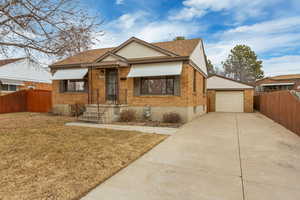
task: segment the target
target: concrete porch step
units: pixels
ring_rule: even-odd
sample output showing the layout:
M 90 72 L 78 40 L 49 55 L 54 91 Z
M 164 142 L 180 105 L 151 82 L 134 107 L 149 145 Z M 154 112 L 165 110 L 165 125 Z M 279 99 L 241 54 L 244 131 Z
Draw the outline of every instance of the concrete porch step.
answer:
M 102 116 L 106 113 L 104 112 L 98 112 L 100 113 L 96 112 L 84 112 L 83 115 L 85 117 L 95 117 Z
M 102 112 L 102 113 L 106 111 L 106 108 L 99 108 L 99 109 L 97 107 L 86 107 L 86 112 L 98 112 L 98 111 L 99 110 L 99 112 Z

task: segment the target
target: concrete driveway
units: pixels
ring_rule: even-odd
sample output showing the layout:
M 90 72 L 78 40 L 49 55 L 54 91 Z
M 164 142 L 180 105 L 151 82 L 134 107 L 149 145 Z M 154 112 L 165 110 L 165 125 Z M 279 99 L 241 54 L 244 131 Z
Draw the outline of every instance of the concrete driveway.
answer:
M 258 113 L 238 113 L 209 113 L 184 126 L 175 135 L 171 136 L 152 150 L 93 190 L 83 200 L 97 200 L 101 199 L 110 200 L 176 200 L 252 200 L 300 200 L 300 138 L 283 127 Z

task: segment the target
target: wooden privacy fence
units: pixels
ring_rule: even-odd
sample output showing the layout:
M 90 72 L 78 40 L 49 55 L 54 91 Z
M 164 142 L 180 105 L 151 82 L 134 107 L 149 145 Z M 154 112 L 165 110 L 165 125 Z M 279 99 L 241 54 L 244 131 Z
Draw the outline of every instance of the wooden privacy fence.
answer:
M 277 92 L 263 93 L 255 96 L 254 101 L 254 107 L 262 113 L 276 122 L 279 123 L 295 133 L 300 136 L 300 100 L 295 96 L 288 91 L 279 91 Z
M 41 90 L 21 90 L 23 91 L 18 91 L 13 93 L 2 96 L 0 96 L 0 113 L 22 112 L 48 112 L 52 109 L 51 91 Z

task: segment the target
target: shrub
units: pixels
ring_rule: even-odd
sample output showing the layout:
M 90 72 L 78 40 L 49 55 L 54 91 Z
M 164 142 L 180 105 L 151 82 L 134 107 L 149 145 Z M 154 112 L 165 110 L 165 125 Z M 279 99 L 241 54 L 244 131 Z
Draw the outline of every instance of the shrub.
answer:
M 86 109 L 84 104 L 76 103 L 74 104 L 69 105 L 71 106 L 71 116 L 73 116 L 77 117 L 81 115 L 85 112 L 85 108 Z
M 126 110 L 121 111 L 120 115 L 120 119 L 118 119 L 122 122 L 128 122 L 135 121 L 136 119 L 136 112 L 134 110 L 128 109 Z
M 172 112 L 170 113 L 165 113 L 163 116 L 163 122 L 168 123 L 180 123 L 182 121 L 181 116 L 177 113 Z

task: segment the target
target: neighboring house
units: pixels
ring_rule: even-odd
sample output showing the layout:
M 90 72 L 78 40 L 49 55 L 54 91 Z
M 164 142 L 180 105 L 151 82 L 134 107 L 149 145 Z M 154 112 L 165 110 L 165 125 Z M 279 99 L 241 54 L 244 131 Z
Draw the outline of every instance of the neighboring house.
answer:
M 208 111 L 211 112 L 253 112 L 253 104 L 254 86 L 238 81 L 225 77 L 217 75 L 213 75 L 207 79 L 208 101 Z
M 33 88 L 34 89 L 52 90 L 51 78 L 51 74 L 48 70 L 33 62 L 26 58 L 18 58 L 14 59 L 10 59 L 0 60 L 0 95 L 3 95 L 20 90 Z
M 53 111 L 57 113 L 66 114 L 71 113 L 71 104 L 86 104 L 87 110 L 84 116 L 92 116 L 95 110 L 95 104 L 100 104 L 100 110 L 103 115 L 107 116 L 105 121 L 112 121 L 117 119 L 120 112 L 124 109 L 134 109 L 140 119 L 147 113 L 151 113 L 151 120 L 161 120 L 164 113 L 175 112 L 181 115 L 184 122 L 188 121 L 206 112 L 206 88 L 207 68 L 203 44 L 201 39 L 182 40 L 176 41 L 153 43 L 149 43 L 133 37 L 117 47 L 91 50 L 79 54 L 53 64 L 50 67 L 53 74 Z
M 264 78 L 257 81 L 256 82 L 256 92 L 268 92 L 284 90 L 300 90 L 300 74 L 291 74 L 287 75 L 281 75 L 277 76 L 269 77 Z

